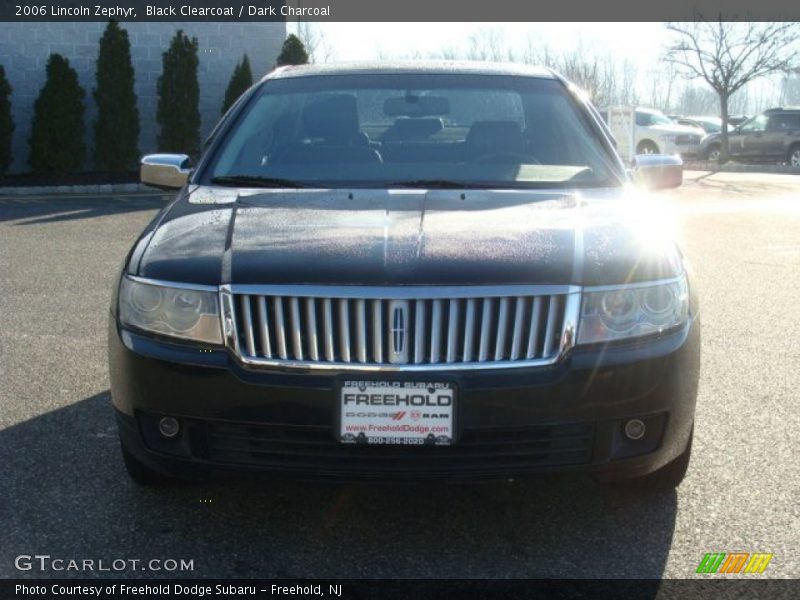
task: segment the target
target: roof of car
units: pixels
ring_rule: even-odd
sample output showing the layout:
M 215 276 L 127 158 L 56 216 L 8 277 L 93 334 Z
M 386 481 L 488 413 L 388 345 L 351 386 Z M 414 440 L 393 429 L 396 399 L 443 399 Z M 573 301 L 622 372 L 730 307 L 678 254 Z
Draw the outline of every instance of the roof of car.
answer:
M 465 61 L 382 61 L 378 62 L 357 62 L 318 64 L 280 67 L 268 74 L 264 78 L 285 78 L 330 75 L 416 73 L 433 73 L 495 75 L 510 75 L 554 79 L 555 75 L 548 68 L 512 63 L 500 63 Z

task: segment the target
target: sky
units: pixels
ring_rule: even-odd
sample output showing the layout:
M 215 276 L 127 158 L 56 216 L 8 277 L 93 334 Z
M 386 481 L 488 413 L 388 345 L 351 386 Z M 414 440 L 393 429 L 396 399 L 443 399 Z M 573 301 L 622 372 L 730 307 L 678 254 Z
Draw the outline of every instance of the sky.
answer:
M 670 39 L 663 23 L 589 23 L 322 23 L 313 25 L 324 37 L 333 52 L 333 59 L 339 61 L 402 57 L 418 53 L 423 56 L 445 48 L 465 48 L 471 35 L 483 30 L 496 30 L 508 46 L 522 49 L 527 46 L 527 38 L 540 39 L 556 52 L 574 47 L 580 38 L 583 46 L 630 60 L 640 71 L 653 68 L 661 53 L 663 45 Z
M 545 46 L 556 55 L 579 47 L 586 51 L 603 56 L 607 55 L 620 64 L 624 61 L 633 66 L 637 74 L 637 90 L 643 102 L 647 102 L 651 89 L 662 80 L 663 64 L 659 64 L 665 48 L 674 38 L 662 22 L 619 23 L 615 22 L 551 23 L 312 23 L 309 27 L 325 41 L 314 58 L 318 62 L 403 58 L 425 58 L 447 49 L 466 51 L 471 37 L 477 34 L 493 34 L 506 47 L 521 53 L 533 42 Z M 754 105 L 749 107 L 759 110 L 767 107 L 759 104 L 774 104 L 775 94 L 781 92 L 774 79 L 756 81 L 748 86 Z M 289 32 L 296 32 L 296 23 L 288 22 Z M 704 82 L 697 80 L 691 85 L 708 88 Z

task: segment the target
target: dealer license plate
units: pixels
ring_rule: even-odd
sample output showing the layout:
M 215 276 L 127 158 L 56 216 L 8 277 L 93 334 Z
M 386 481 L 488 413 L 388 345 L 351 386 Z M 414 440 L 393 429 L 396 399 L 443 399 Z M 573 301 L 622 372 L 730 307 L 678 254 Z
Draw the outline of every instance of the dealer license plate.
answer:
M 454 437 L 454 417 L 455 389 L 451 383 L 380 381 L 344 381 L 339 393 L 339 438 L 342 443 L 382 445 L 451 445 Z

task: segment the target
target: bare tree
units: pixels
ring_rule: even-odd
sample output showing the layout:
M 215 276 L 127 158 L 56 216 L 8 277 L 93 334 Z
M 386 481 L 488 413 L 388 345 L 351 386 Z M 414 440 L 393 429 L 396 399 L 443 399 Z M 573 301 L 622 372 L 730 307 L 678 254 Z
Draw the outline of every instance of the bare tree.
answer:
M 786 104 L 795 105 L 800 105 L 800 68 L 794 70 L 793 74 L 784 78 L 782 82 L 781 102 Z
M 502 62 L 508 60 L 508 52 L 504 44 L 502 32 L 494 27 L 490 29 L 482 29 L 469 36 L 466 56 L 468 60 L 479 61 L 487 61 Z
M 794 47 L 800 38 L 800 26 L 793 22 L 726 22 L 721 19 L 717 21 L 698 21 L 690 23 L 668 23 L 666 27 L 677 35 L 676 41 L 666 49 L 665 59 L 679 68 L 683 75 L 691 79 L 701 78 L 711 86 L 718 95 L 722 120 L 721 140 L 722 144 L 721 161 L 728 159 L 728 113 L 730 96 L 750 82 L 771 74 L 789 71 L 797 61 Z
M 297 36 L 301 39 L 308 54 L 310 63 L 323 63 L 328 62 L 333 59 L 334 55 L 333 49 L 324 32 L 315 23 L 304 21 L 298 21 L 296 26 L 297 28 Z

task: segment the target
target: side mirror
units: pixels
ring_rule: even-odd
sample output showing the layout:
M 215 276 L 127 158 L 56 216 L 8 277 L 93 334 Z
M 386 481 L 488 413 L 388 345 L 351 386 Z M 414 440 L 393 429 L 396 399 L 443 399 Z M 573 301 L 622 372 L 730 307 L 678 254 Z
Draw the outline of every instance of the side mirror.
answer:
M 142 157 L 140 164 L 140 179 L 141 183 L 162 189 L 173 190 L 182 188 L 186 183 L 191 170 L 191 161 L 188 155 L 182 154 L 152 154 Z
M 633 162 L 633 167 L 631 173 L 634 184 L 640 187 L 652 190 L 674 188 L 682 185 L 683 173 L 683 161 L 678 155 L 668 155 L 650 154 L 648 155 L 635 155 Z

